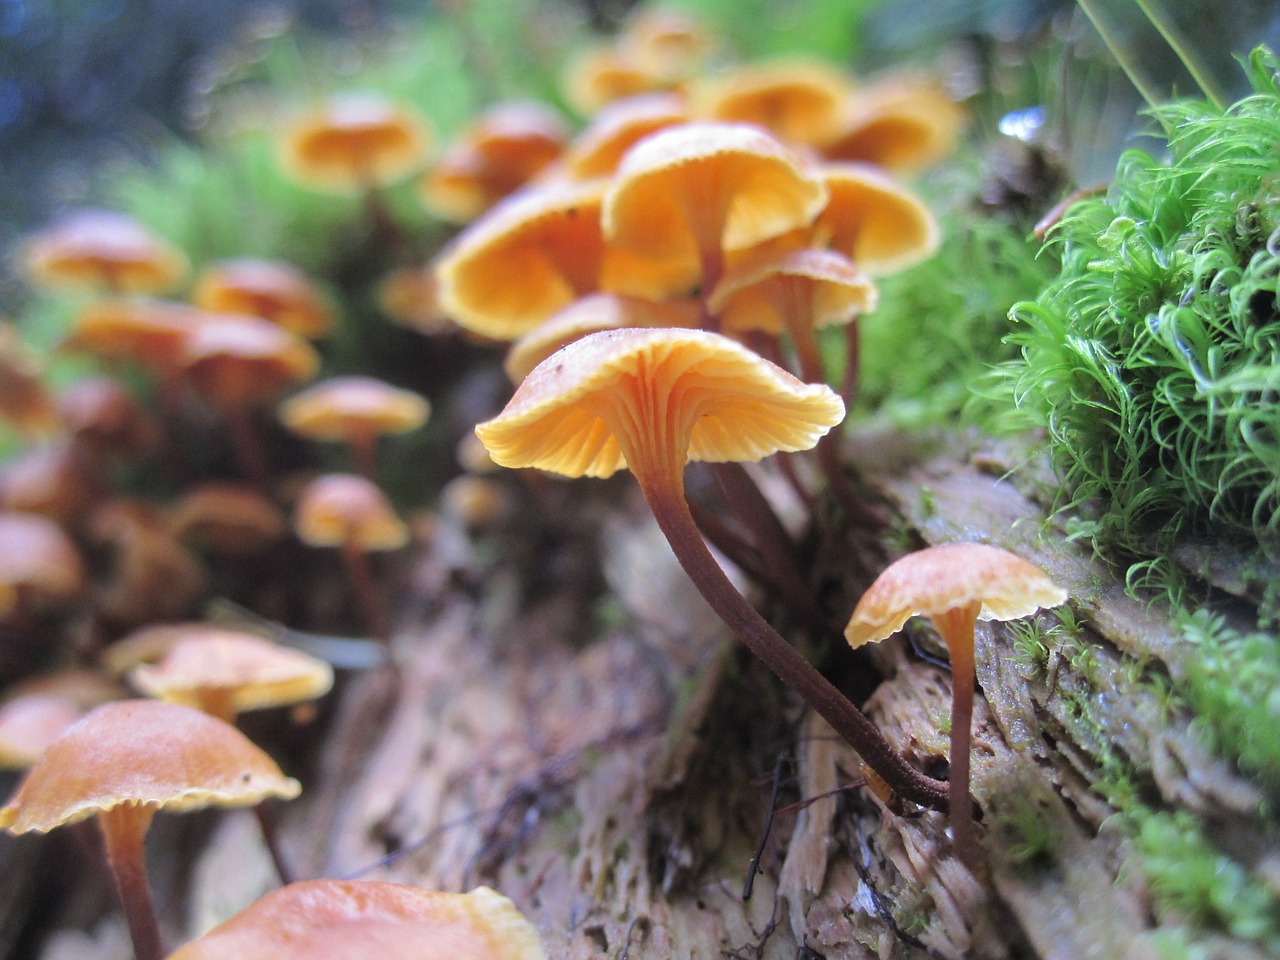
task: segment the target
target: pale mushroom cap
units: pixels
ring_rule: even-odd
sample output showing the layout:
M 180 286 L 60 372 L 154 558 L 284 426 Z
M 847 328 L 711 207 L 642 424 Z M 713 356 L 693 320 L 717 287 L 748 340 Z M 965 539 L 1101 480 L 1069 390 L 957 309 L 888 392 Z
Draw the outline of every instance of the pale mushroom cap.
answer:
M 49 745 L 83 714 L 83 710 L 68 699 L 46 693 L 30 693 L 12 698 L 0 705 L 0 769 L 20 769 L 28 767 L 38 759 Z
M 81 285 L 112 286 L 121 292 L 152 293 L 168 290 L 177 284 L 187 271 L 188 263 L 185 255 L 157 236 L 139 222 L 124 214 L 100 210 L 83 210 L 65 216 L 31 238 L 26 249 L 26 265 L 34 278 L 48 286 Z
M 345 192 L 366 186 L 387 184 L 408 174 L 423 163 L 431 136 L 420 119 L 383 97 L 370 93 L 346 93 L 335 96 L 287 129 L 281 150 L 281 160 L 286 170 L 301 183 L 317 188 Z
M 0 587 L 12 603 L 21 594 L 30 594 L 39 606 L 43 606 L 67 600 L 79 593 L 85 584 L 86 573 L 78 550 L 59 525 L 40 515 L 0 511 Z M 7 604 L 0 602 L 0 614 L 7 612 Z
M 319 366 L 319 355 L 305 340 L 264 319 L 238 314 L 215 314 L 209 313 L 193 330 L 185 342 L 182 357 L 187 375 L 196 389 L 216 403 L 229 404 L 265 402 L 290 384 L 308 379 L 314 375 Z
M 297 268 L 285 262 L 250 258 L 240 258 L 218 262 L 200 273 L 192 293 L 192 301 L 197 307 L 217 313 L 247 314 L 268 320 L 299 336 L 313 338 L 325 336 L 333 325 L 333 312 L 312 282 Z
M 178 949 L 167 960 L 318 960 L 322 957 L 368 957 L 380 960 L 543 960 L 545 955 L 536 929 L 515 907 L 509 899 L 484 886 L 465 894 L 435 892 L 389 882 L 313 880 L 294 883 L 269 893 L 204 936 Z
M 698 327 L 701 319 L 699 304 L 691 301 L 664 303 L 614 294 L 600 293 L 579 299 L 513 343 L 504 362 L 504 368 L 511 382 L 518 384 L 541 362 L 562 347 L 591 333 L 626 327 Z
M 475 428 L 496 463 L 509 467 L 534 467 L 571 476 L 608 476 L 626 465 L 619 443 L 598 411 L 612 404 L 631 405 L 630 391 L 640 388 L 672 398 L 669 429 L 674 432 L 685 423 L 692 424 L 686 459 L 709 461 L 754 461 L 779 451 L 807 449 L 844 417 L 844 407 L 839 397 L 825 385 L 807 385 L 727 337 L 699 330 L 634 328 L 601 332 L 579 339 L 545 360 L 527 376 L 501 414 Z
M 973 542 L 935 546 L 905 555 L 888 566 L 860 599 L 844 632 L 851 647 L 885 639 L 898 631 L 913 615 L 931 616 L 975 602 L 981 602 L 980 620 L 1013 620 L 1066 602 L 1068 592 L 1054 583 L 1038 567 L 1001 548 Z
M 360 434 L 378 435 L 411 431 L 426 423 L 430 410 L 428 402 L 417 393 L 395 387 L 377 378 L 362 376 L 340 376 L 318 382 L 283 402 L 280 407 L 280 418 L 287 427 L 298 434 L 315 439 L 344 440 Z
M 692 95 L 693 111 L 697 116 L 710 120 L 752 123 L 767 129 L 786 142 L 799 145 L 810 145 L 828 140 L 836 131 L 845 102 L 852 89 L 849 80 L 837 69 L 821 61 L 797 59 L 743 65 L 698 86 Z
M 8 805 L 0 809 L 0 826 L 14 833 L 45 832 L 123 804 L 144 805 L 176 812 L 213 806 L 250 806 L 270 797 L 291 798 L 301 792 L 298 782 L 284 776 L 271 758 L 230 725 L 191 708 L 156 701 L 130 700 L 106 703 L 92 710 L 55 740 L 28 773 Z
M 829 191 L 829 201 L 813 227 L 817 240 L 850 257 L 867 274 L 880 275 L 903 269 L 927 258 L 937 250 L 941 237 L 936 220 L 922 202 L 877 168 L 862 163 L 839 163 L 820 167 L 819 172 Z
M 377 296 L 380 309 L 398 324 L 428 335 L 454 330 L 439 302 L 439 286 L 433 269 L 428 266 L 412 266 L 398 269 L 385 276 L 378 284 Z
M 230 709 L 237 713 L 314 700 L 328 692 L 333 682 L 332 669 L 327 663 L 296 650 L 280 646 L 260 637 L 204 624 L 183 624 L 183 634 L 172 643 L 155 664 L 142 663 L 132 668 L 128 675 L 129 682 L 142 693 L 161 700 L 198 707 L 202 696 L 209 692 L 225 694 Z
M 625 155 L 604 201 L 602 216 L 605 236 L 618 245 L 648 256 L 673 258 L 698 249 L 699 237 L 717 241 L 723 250 L 735 250 L 753 245 L 813 221 L 827 199 L 826 188 L 789 149 L 757 127 L 744 124 L 716 123 L 689 123 L 659 131 L 639 141 Z
M 340 546 L 352 539 L 365 550 L 395 550 L 408 542 L 408 531 L 381 490 L 370 480 L 354 474 L 327 474 L 310 481 L 300 494 L 295 508 L 294 528 L 301 541 L 313 546 Z
M 566 153 L 563 164 L 569 175 L 580 180 L 612 176 L 628 149 L 646 136 L 687 121 L 689 117 L 685 99 L 675 93 L 649 93 L 620 99 L 603 108 L 575 140 Z
M 813 329 L 850 323 L 855 316 L 873 309 L 877 300 L 877 290 L 864 274 L 846 257 L 828 250 L 802 249 L 747 263 L 730 271 L 708 298 L 708 309 L 721 320 L 721 329 L 728 331 L 762 330 L 773 333 L 785 331 L 786 324 L 778 308 L 778 298 L 800 298 L 809 305 L 809 321 Z

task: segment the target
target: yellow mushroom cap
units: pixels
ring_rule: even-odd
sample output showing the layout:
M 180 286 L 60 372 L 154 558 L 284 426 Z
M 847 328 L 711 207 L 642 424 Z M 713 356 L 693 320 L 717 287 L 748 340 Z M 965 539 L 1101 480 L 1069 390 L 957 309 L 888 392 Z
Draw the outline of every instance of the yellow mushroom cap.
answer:
M 295 334 L 311 339 L 325 336 L 333 325 L 333 312 L 314 284 L 297 268 L 285 262 L 250 258 L 239 258 L 216 263 L 198 275 L 191 299 L 197 307 L 217 313 L 245 314 L 266 319 Z
M 717 286 L 708 299 L 708 308 L 720 321 L 722 329 L 728 331 L 761 330 L 772 333 L 785 332 L 789 327 L 782 308 L 802 306 L 804 315 L 801 319 L 815 329 L 831 325 L 847 324 L 857 315 L 873 309 L 877 298 L 876 288 L 848 258 L 829 250 L 803 249 L 769 256 L 734 268 Z
M 692 256 L 705 249 L 735 250 L 748 247 L 813 221 L 827 199 L 826 188 L 792 152 L 762 130 L 748 124 L 690 123 L 658 131 L 638 142 L 626 153 L 604 201 L 602 214 L 605 236 L 617 245 L 651 257 Z
M 583 51 L 571 60 L 565 72 L 562 86 L 566 101 L 581 114 L 589 116 L 614 101 L 662 89 L 670 85 L 654 69 L 630 52 L 622 50 L 611 44 L 600 44 Z
M 178 635 L 155 663 L 140 663 L 128 671 L 129 682 L 142 693 L 161 700 L 200 708 L 212 697 L 232 714 L 313 700 L 325 694 L 333 684 L 332 668 L 324 661 L 253 635 L 200 623 L 177 625 Z
M 79 313 L 61 349 L 90 352 L 102 358 L 130 360 L 157 371 L 169 371 L 179 365 L 188 338 L 205 315 L 184 304 L 164 300 L 112 298 L 95 303 Z
M 536 929 L 516 908 L 509 899 L 484 886 L 463 894 L 437 892 L 389 882 L 369 881 L 313 880 L 294 883 L 269 893 L 210 932 L 178 949 L 167 960 L 320 960 L 325 957 L 375 957 L 379 960 L 543 960 L 545 955 Z
M 54 741 L 31 769 L 8 804 L 0 810 L 0 826 L 14 833 L 45 832 L 122 805 L 182 811 L 214 806 L 250 806 L 270 797 L 291 798 L 301 792 L 298 782 L 284 776 L 271 758 L 230 725 L 191 708 L 156 701 L 128 700 L 104 704 L 89 712 Z
M 601 109 L 570 146 L 564 157 L 564 168 L 568 175 L 580 181 L 613 175 L 627 149 L 643 138 L 662 129 L 686 122 L 689 118 L 685 98 L 677 94 L 661 92 L 637 95 L 617 100 Z
M 844 632 L 851 647 L 885 639 L 897 631 L 914 615 L 932 616 L 976 602 L 981 604 L 979 620 L 1010 620 L 1030 615 L 1039 609 L 1057 606 L 1067 601 L 1068 593 L 1048 578 L 1039 568 L 1004 549 L 983 544 L 964 543 L 935 546 L 905 555 L 888 566 L 860 599 Z
M 408 531 L 381 490 L 372 482 L 361 476 L 352 474 L 325 474 L 311 481 L 301 491 L 295 508 L 294 530 L 302 541 L 313 546 L 342 546 L 352 542 L 369 551 L 398 549 L 408 543 Z
M 378 435 L 407 432 L 416 429 L 426 422 L 430 411 L 429 403 L 417 393 L 395 387 L 377 378 L 362 376 L 340 376 L 323 380 L 292 396 L 280 405 L 280 418 L 287 427 L 300 435 L 322 440 L 347 440 L 356 435 Z
M 410 173 L 424 162 L 431 137 L 423 121 L 392 102 L 376 94 L 349 92 L 337 95 L 304 116 L 287 130 L 281 148 L 281 159 L 284 167 L 299 183 L 320 189 L 349 192 L 394 181 Z
M 812 228 L 814 240 L 846 255 L 868 274 L 881 275 L 903 269 L 931 256 L 940 242 L 940 232 L 934 217 L 920 200 L 874 166 L 857 163 L 826 164 L 818 170 L 829 192 L 829 201 Z
M 31 275 L 45 286 L 89 285 L 110 288 L 117 292 L 154 293 L 170 289 L 180 281 L 188 269 L 187 257 L 133 218 L 116 212 L 100 210 L 82 210 L 68 214 L 32 237 L 27 246 L 25 260 Z
M 509 467 L 534 467 L 570 476 L 609 476 L 626 465 L 617 437 L 601 414 L 606 407 L 625 413 L 639 406 L 642 390 L 657 398 L 668 414 L 661 426 L 673 444 L 688 429 L 687 451 L 671 451 L 691 461 L 756 461 L 775 452 L 807 449 L 845 416 L 842 400 L 824 384 L 808 385 L 725 336 L 697 330 L 637 328 L 600 332 L 575 341 L 541 363 L 524 380 L 500 415 L 475 428 L 496 463 Z M 638 442 L 663 443 L 665 438 L 655 437 Z
M 920 81 L 889 78 L 856 91 L 846 101 L 843 118 L 833 136 L 818 147 L 825 157 L 833 161 L 858 161 L 870 163 L 898 172 L 910 172 L 929 166 L 946 156 L 954 147 L 964 121 L 964 111 L 938 85 Z
M 599 293 L 579 299 L 513 343 L 504 362 L 504 369 L 512 382 L 518 384 L 541 362 L 564 346 L 591 333 L 624 327 L 698 327 L 701 319 L 699 304 L 693 300 L 663 303 L 615 294 Z
M 790 59 L 740 66 L 699 85 L 692 94 L 692 112 L 703 119 L 749 123 L 763 127 L 786 142 L 798 145 L 811 145 L 829 140 L 834 134 L 841 119 L 843 107 L 852 90 L 850 82 L 840 71 L 820 60 Z

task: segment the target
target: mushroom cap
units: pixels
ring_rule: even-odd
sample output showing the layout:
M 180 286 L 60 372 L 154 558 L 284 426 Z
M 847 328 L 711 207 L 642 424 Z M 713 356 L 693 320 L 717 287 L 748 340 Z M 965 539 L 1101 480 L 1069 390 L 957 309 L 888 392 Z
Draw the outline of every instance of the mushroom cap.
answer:
M 789 144 L 810 145 L 827 141 L 833 136 L 842 117 L 842 109 L 852 89 L 849 79 L 840 71 L 821 61 L 809 59 L 788 59 L 740 66 L 697 86 L 692 94 L 693 114 L 706 119 L 757 124 Z
M 408 543 L 408 531 L 379 487 L 371 481 L 359 475 L 334 473 L 317 477 L 305 486 L 299 495 L 294 513 L 294 530 L 302 541 L 313 546 L 341 546 L 351 541 L 368 551 L 397 549 Z
M 846 628 L 845 636 L 852 647 L 885 639 L 900 629 L 914 615 L 932 616 L 975 602 L 981 602 L 980 620 L 1011 620 L 1030 615 L 1042 608 L 1057 606 L 1067 601 L 1068 593 L 1048 578 L 1038 567 L 1001 548 L 975 542 L 933 546 L 906 555 L 893 562 L 880 574 L 859 601 Z
M 160 436 L 157 426 L 129 391 L 117 380 L 108 376 L 91 376 L 72 384 L 57 397 L 57 412 L 64 426 L 76 444 L 98 457 L 109 456 L 133 457 L 152 449 Z
M 34 279 L 49 287 L 84 285 L 112 288 L 118 292 L 155 293 L 171 289 L 182 279 L 188 268 L 187 257 L 130 216 L 110 211 L 87 209 L 69 213 L 32 237 L 28 243 L 25 258 L 27 267 Z
M 862 270 L 872 275 L 881 275 L 903 269 L 931 256 L 937 248 L 941 237 L 936 220 L 921 201 L 876 167 L 859 163 L 836 163 L 819 167 L 819 173 L 829 191 L 828 203 L 813 225 L 814 239 L 850 257 Z
M 67 601 L 83 589 L 86 579 L 85 568 L 78 551 L 70 539 L 56 523 L 40 515 L 4 511 L 0 513 L 0 616 L 8 613 L 15 604 L 27 599 L 41 609 Z
M 434 269 L 423 264 L 397 269 L 383 277 L 377 287 L 377 298 L 380 309 L 398 324 L 427 335 L 451 332 L 455 329 L 439 303 L 439 287 Z
M 313 700 L 327 693 L 333 682 L 333 670 L 327 663 L 296 650 L 286 648 L 254 635 L 201 623 L 180 624 L 181 633 L 155 663 L 142 663 L 129 670 L 128 679 L 137 690 L 156 699 L 198 707 L 209 693 L 222 694 L 233 714 Z
M 84 351 L 106 359 L 125 359 L 162 372 L 174 369 L 179 365 L 187 339 L 206 315 L 185 304 L 165 300 L 112 298 L 94 303 L 79 313 L 60 349 Z
M 818 147 L 828 160 L 866 162 L 897 172 L 915 171 L 933 164 L 952 151 L 964 121 L 964 111 L 939 85 L 917 80 L 890 78 L 857 90 L 846 102 L 843 117 L 833 136 Z
M 641 139 L 660 130 L 689 121 L 689 114 L 684 96 L 668 92 L 657 92 L 626 97 L 609 104 L 599 111 L 585 130 L 577 136 L 566 152 L 564 159 L 564 169 L 569 176 L 579 180 L 586 180 L 613 175 L 626 151 Z
M 287 128 L 281 147 L 281 163 L 292 177 L 304 185 L 337 192 L 353 192 L 371 185 L 384 185 L 405 176 L 421 165 L 427 152 L 430 136 L 424 122 L 396 104 L 376 94 L 349 92 L 334 96 Z
M 639 5 L 626 20 L 618 38 L 618 48 L 645 66 L 650 73 L 667 83 L 679 81 L 692 75 L 700 66 L 715 44 L 714 37 L 693 14 L 672 5 Z
M 365 376 L 338 376 L 321 381 L 292 396 L 279 406 L 280 419 L 292 431 L 306 437 L 325 440 L 348 440 L 357 435 L 379 435 L 412 431 L 426 422 L 430 411 L 429 403 L 417 393 L 395 387 L 379 379 Z
M 169 513 L 169 529 L 173 536 L 181 540 L 192 540 L 209 546 L 217 553 L 224 556 L 247 556 L 258 552 L 284 536 L 288 530 L 288 523 L 284 514 L 269 497 L 252 487 L 230 483 L 205 483 L 187 490 Z
M 14 833 L 45 832 L 124 804 L 179 811 L 215 806 L 250 806 L 270 797 L 291 798 L 301 792 L 298 782 L 283 775 L 274 761 L 232 726 L 188 707 L 154 701 L 128 700 L 106 703 L 90 711 L 53 742 L 30 770 L 9 803 L 0 810 L 0 826 Z
M 743 249 L 813 221 L 827 199 L 825 186 L 782 144 L 757 127 L 744 124 L 716 123 L 690 123 L 661 130 L 639 141 L 625 154 L 604 200 L 602 215 L 605 236 L 617 245 L 651 257 L 674 258 L 696 256 L 704 244 L 715 244 L 725 251 Z
M 690 286 L 696 273 L 693 258 L 651 262 L 606 245 L 600 219 L 606 184 L 600 180 L 586 183 L 555 183 L 527 189 L 501 202 L 460 234 L 439 259 L 436 270 L 441 307 L 464 328 L 501 341 L 518 338 L 584 294 L 606 289 L 659 299 Z
M 611 44 L 601 44 L 584 50 L 572 59 L 564 73 L 562 88 L 566 102 L 581 114 L 589 116 L 611 103 L 626 98 L 666 88 L 670 85 L 649 66 L 634 55 Z
M 518 384 L 541 362 L 564 346 L 591 333 L 626 327 L 677 327 L 698 328 L 701 319 L 700 308 L 696 302 L 686 301 L 663 303 L 615 294 L 600 293 L 586 296 L 574 302 L 513 343 L 504 361 L 504 368 L 511 382 Z
M 48 436 L 54 432 L 59 424 L 58 412 L 52 396 L 43 383 L 43 364 L 33 350 L 23 343 L 14 326 L 7 322 L 0 322 L 0 417 L 10 423 L 28 437 Z
M 43 515 L 67 527 L 73 527 L 103 494 L 102 478 L 96 462 L 79 446 L 64 440 L 48 445 L 29 447 L 0 468 L 0 508 L 17 512 Z
M 311 378 L 319 367 L 319 355 L 305 340 L 264 319 L 238 314 L 209 313 L 191 332 L 184 345 L 182 360 L 188 377 L 193 386 L 215 404 L 229 406 L 267 402 L 287 386 Z
M 0 704 L 0 769 L 23 769 L 35 763 L 49 745 L 83 714 L 83 710 L 66 698 L 47 693 L 29 693 L 13 697 Z
M 513 101 L 495 105 L 481 114 L 445 152 L 424 176 L 421 185 L 423 199 L 428 209 L 443 218 L 461 223 L 470 222 L 498 201 L 514 192 L 560 157 L 568 137 L 567 126 L 561 116 L 545 104 L 534 101 Z
M 170 955 L 168 960 L 316 960 L 321 957 L 377 956 L 378 960 L 543 960 L 545 955 L 535 927 L 522 916 L 509 899 L 483 886 L 464 894 L 444 893 L 388 882 L 368 881 L 313 880 L 294 883 L 270 892 L 233 917 Z
M 333 311 L 312 282 L 297 268 L 285 262 L 250 258 L 239 258 L 219 262 L 202 271 L 197 278 L 192 294 L 192 301 L 197 307 L 216 313 L 246 314 L 268 320 L 299 336 L 311 339 L 326 336 L 333 324 Z
M 845 415 L 842 400 L 824 384 L 808 385 L 728 337 L 699 330 L 632 328 L 595 333 L 570 344 L 544 361 L 526 377 L 501 414 L 475 428 L 496 463 L 509 467 L 534 467 L 570 476 L 608 476 L 627 465 L 617 438 L 601 413 L 614 406 L 627 410 L 638 405 L 641 394 L 670 398 L 668 417 L 661 426 L 671 436 L 688 427 L 688 447 L 684 459 L 716 462 L 758 460 L 775 452 L 808 449 Z
M 769 256 L 734 268 L 716 287 L 708 299 L 708 309 L 719 318 L 723 331 L 761 330 L 772 333 L 785 332 L 789 326 L 779 306 L 803 304 L 807 315 L 801 319 L 815 328 L 849 323 L 855 316 L 874 308 L 877 298 L 876 288 L 848 258 L 829 250 L 803 249 Z

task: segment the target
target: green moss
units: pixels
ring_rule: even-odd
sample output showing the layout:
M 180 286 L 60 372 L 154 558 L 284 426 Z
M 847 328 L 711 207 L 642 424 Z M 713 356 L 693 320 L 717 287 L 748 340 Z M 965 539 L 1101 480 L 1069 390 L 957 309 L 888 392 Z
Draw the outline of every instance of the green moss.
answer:
M 1036 299 L 1018 303 L 1010 313 L 1019 326 L 1010 339 L 1022 357 L 1005 368 L 1009 391 L 1023 412 L 1045 427 L 1070 500 L 1092 512 L 1094 541 L 1111 550 L 1142 556 L 1166 550 L 1177 538 L 1196 532 L 1237 539 L 1273 555 L 1280 550 L 1280 316 L 1276 296 L 1280 264 L 1280 210 L 1273 197 L 1280 180 L 1280 103 L 1273 55 L 1258 50 L 1248 64 L 1255 93 L 1222 112 L 1191 100 L 1154 111 L 1169 133 L 1167 161 L 1135 150 L 1123 155 L 1107 196 L 1076 202 L 1059 222 L 1050 241 L 1063 262 L 1060 274 Z

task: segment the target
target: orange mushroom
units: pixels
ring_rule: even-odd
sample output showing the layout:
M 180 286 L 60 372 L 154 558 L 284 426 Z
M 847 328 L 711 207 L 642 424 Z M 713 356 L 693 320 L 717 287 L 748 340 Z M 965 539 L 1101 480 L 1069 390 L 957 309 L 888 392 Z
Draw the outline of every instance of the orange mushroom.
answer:
M 108 860 L 129 927 L 137 960 L 160 960 L 164 952 L 147 880 L 143 852 L 144 837 L 157 810 L 185 811 L 213 806 L 253 806 L 271 797 L 292 798 L 301 790 L 297 782 L 284 776 L 272 760 L 230 725 L 190 708 L 151 701 L 118 701 L 97 707 L 66 730 L 33 765 L 6 806 L 0 809 L 0 827 L 14 834 L 45 832 L 95 815 L 103 836 Z
M 638 6 L 624 23 L 617 39 L 618 48 L 644 65 L 651 74 L 668 84 L 685 80 L 697 71 L 714 46 L 714 38 L 692 13 L 674 6 L 655 4 Z
M 45 612 L 69 601 L 83 590 L 86 580 L 86 571 L 79 552 L 70 539 L 56 523 L 42 516 L 5 511 L 0 513 L 0 619 L 19 614 Z
M 53 398 L 42 381 L 43 365 L 33 351 L 23 343 L 12 324 L 5 322 L 0 324 L 0 419 L 6 420 L 27 437 L 43 437 L 52 434 L 60 423 Z
M 602 205 L 603 232 L 610 242 L 645 256 L 669 260 L 692 256 L 699 265 L 702 295 L 707 297 L 722 277 L 725 252 L 746 248 L 811 222 L 826 202 L 826 188 L 787 148 L 759 128 L 744 124 L 690 123 L 660 131 L 640 141 L 626 153 Z
M 438 285 L 434 271 L 430 266 L 416 265 L 391 271 L 377 285 L 377 299 L 379 307 L 386 315 L 398 324 L 428 336 L 452 332 L 455 328 L 439 304 Z
M 266 319 L 301 337 L 313 339 L 327 336 L 333 324 L 333 311 L 313 282 L 293 265 L 280 261 L 242 258 L 222 261 L 207 268 L 198 275 L 192 294 L 192 301 L 197 307 L 216 313 L 244 314 Z
M 278 506 L 263 493 L 252 488 L 230 483 L 205 483 L 187 490 L 169 512 L 168 530 L 176 539 L 191 541 L 208 547 L 221 557 L 242 558 L 259 553 L 284 537 L 288 529 L 287 520 Z
M 188 269 L 187 257 L 133 218 L 116 212 L 86 209 L 69 213 L 32 237 L 25 251 L 26 266 L 32 277 L 47 287 L 89 286 L 115 293 L 154 293 L 167 291 L 177 285 Z
M 570 61 L 563 75 L 562 89 L 566 102 L 582 115 L 590 116 L 615 101 L 668 88 L 670 84 L 657 74 L 652 67 L 630 52 L 608 43 L 601 43 L 584 50 Z
M 652 93 L 637 95 L 617 100 L 599 111 L 585 130 L 580 133 L 566 151 L 563 164 L 565 173 L 574 179 L 587 180 L 613 175 L 627 150 L 646 136 L 687 121 L 689 116 L 685 98 L 675 93 Z
M 840 123 L 830 138 L 819 145 L 820 152 L 829 160 L 866 162 L 897 172 L 910 172 L 922 169 L 940 160 L 953 149 L 964 121 L 964 111 L 938 85 L 924 81 L 898 78 L 887 78 L 854 92 L 846 102 Z
M 974 633 L 977 620 L 1013 620 L 1065 602 L 1069 595 L 1035 566 L 1002 548 L 974 543 L 938 545 L 908 554 L 887 566 L 859 600 L 844 633 L 852 648 L 887 638 L 898 631 L 913 616 L 928 616 L 947 645 L 951 658 L 952 692 L 949 793 L 952 840 L 958 857 L 973 870 L 981 861 L 973 834 L 969 766 L 974 681 Z
M 821 61 L 809 59 L 789 59 L 740 66 L 705 81 L 696 87 L 692 95 L 692 112 L 700 118 L 719 121 L 750 123 L 763 127 L 785 142 L 799 146 L 808 146 L 827 141 L 834 135 L 842 115 L 842 109 L 852 89 L 850 81 L 840 71 Z
M 409 432 L 423 426 L 430 413 L 430 404 L 417 393 L 396 387 L 376 378 L 364 376 L 340 376 L 321 381 L 287 399 L 279 407 L 280 420 L 293 432 L 312 439 L 342 441 L 351 445 L 358 472 L 372 480 L 375 475 L 375 444 L 379 436 Z
M 684 495 L 684 471 L 687 460 L 724 461 L 757 460 L 778 451 L 807 449 L 844 417 L 843 403 L 826 385 L 806 385 L 727 337 L 698 330 L 640 328 L 606 331 L 576 341 L 550 357 L 527 376 L 501 414 L 475 428 L 496 463 L 510 467 L 535 467 L 571 476 L 608 476 L 624 466 L 632 471 L 682 567 L 712 607 L 742 641 L 857 749 L 866 761 L 909 799 L 932 806 L 945 804 L 946 788 L 909 767 L 863 715 L 761 617 L 733 586 L 702 540 Z
M 469 222 L 532 179 L 560 157 L 568 137 L 567 127 L 560 115 L 547 106 L 535 101 L 511 101 L 492 106 L 474 120 L 425 174 L 421 183 L 422 195 L 427 208 L 438 216 L 459 223 Z
M 366 881 L 313 880 L 293 884 L 271 892 L 203 936 L 178 949 L 167 960 L 314 960 L 326 956 L 367 956 L 385 960 L 545 960 L 537 930 L 507 898 L 484 886 L 464 894 L 435 892 L 390 882 Z
M 51 743 L 83 715 L 83 711 L 67 699 L 49 694 L 33 693 L 11 697 L 0 704 L 0 769 L 11 770 L 25 769 L 35 763 Z
M 370 480 L 354 474 L 325 474 L 311 481 L 300 493 L 295 507 L 294 528 L 300 540 L 313 547 L 339 547 L 367 628 L 372 635 L 386 643 L 391 638 L 385 604 L 370 571 L 366 553 L 399 549 L 408 542 L 408 531 L 381 490 Z

